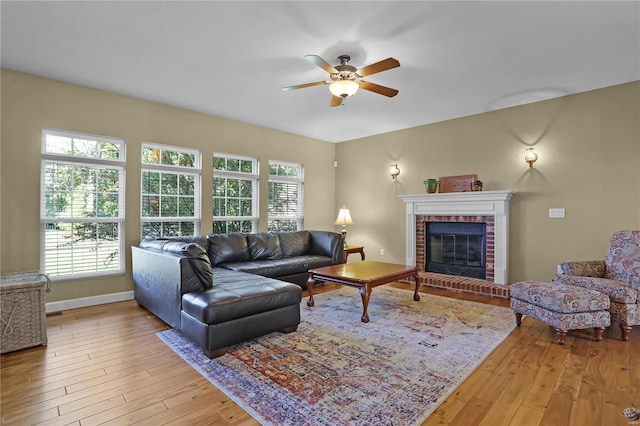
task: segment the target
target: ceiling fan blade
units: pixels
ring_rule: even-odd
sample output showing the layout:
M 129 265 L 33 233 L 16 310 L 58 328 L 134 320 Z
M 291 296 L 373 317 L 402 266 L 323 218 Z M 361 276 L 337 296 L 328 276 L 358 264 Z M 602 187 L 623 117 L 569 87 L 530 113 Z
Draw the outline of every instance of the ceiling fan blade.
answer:
M 332 96 L 330 103 L 330 107 L 336 107 L 342 105 L 343 99 L 343 98 L 335 96 Z
M 389 97 L 393 97 L 398 94 L 398 90 L 379 85 L 370 82 L 360 81 L 360 88 L 380 94 Z
M 317 82 L 309 83 L 283 87 L 282 90 L 285 91 L 293 90 L 298 89 L 315 86 L 327 84 L 327 82 L 325 81 L 319 81 Z
M 369 65 L 357 70 L 357 74 L 362 77 L 363 77 L 384 71 L 394 68 L 399 67 L 400 65 L 399 61 L 391 57 L 373 64 Z
M 316 55 L 305 55 L 305 58 L 309 61 L 326 71 L 331 74 L 333 73 L 334 74 L 339 72 L 331 65 L 323 59 L 320 57 Z

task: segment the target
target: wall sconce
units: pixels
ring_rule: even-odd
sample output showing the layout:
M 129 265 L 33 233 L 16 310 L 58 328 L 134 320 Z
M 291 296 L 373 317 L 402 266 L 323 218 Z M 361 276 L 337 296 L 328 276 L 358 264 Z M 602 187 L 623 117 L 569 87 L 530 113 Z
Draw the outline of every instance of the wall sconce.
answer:
M 393 179 L 395 180 L 400 173 L 400 169 L 399 169 L 397 164 L 393 164 L 395 165 L 390 165 L 390 167 L 389 171 L 392 178 Z
M 349 209 L 344 206 L 340 209 L 337 219 L 334 224 L 337 225 L 342 225 L 341 234 L 342 234 L 343 246 L 347 247 L 346 234 L 347 236 L 346 225 L 350 225 L 354 224 L 350 215 Z
M 529 165 L 529 167 L 532 167 L 535 162 L 537 161 L 538 157 L 537 153 L 535 152 L 533 148 L 527 148 L 525 151 L 525 160 Z

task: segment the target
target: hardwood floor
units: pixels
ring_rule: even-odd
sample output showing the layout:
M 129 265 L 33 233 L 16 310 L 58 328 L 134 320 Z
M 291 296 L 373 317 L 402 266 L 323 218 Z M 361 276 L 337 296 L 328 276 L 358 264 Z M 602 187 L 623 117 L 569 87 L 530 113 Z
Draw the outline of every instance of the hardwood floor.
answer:
M 258 423 L 187 364 L 154 335 L 167 326 L 132 301 L 71 310 L 48 318 L 48 346 L 28 349 L 0 356 L 1 424 L 84 425 L 110 424 L 163 425 L 193 424 L 204 425 L 254 425 Z M 622 414 L 623 409 L 633 406 L 640 409 L 640 327 L 634 327 L 629 343 L 621 341 L 618 326 L 608 329 L 602 342 L 592 342 L 593 330 L 569 331 L 565 346 L 556 345 L 554 330 L 538 321 L 527 318 L 422 425 L 594 425 L 607 426 L 632 424 Z M 508 300 L 423 288 L 423 292 L 508 307 Z M 337 287 L 325 283 L 317 292 L 329 291 Z M 399 283 L 393 286 L 411 288 Z

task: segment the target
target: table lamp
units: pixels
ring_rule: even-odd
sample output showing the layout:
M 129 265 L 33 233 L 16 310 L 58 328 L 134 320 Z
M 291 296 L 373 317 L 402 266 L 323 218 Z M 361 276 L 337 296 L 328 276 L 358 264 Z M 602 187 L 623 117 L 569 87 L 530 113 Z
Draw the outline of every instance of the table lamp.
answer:
M 349 209 L 347 209 L 345 205 L 340 210 L 337 218 L 334 224 L 342 226 L 341 232 L 342 236 L 343 244 L 346 248 L 347 244 L 346 237 L 347 232 L 346 229 L 346 225 L 351 225 L 354 223 L 350 215 Z

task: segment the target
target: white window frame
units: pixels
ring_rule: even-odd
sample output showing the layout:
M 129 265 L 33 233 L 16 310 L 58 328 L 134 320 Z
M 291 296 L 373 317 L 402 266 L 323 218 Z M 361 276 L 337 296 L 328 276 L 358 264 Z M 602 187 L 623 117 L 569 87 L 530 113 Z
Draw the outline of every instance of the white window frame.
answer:
M 202 156 L 201 151 L 182 147 L 144 142 L 141 148 L 141 174 L 140 205 L 141 225 L 140 232 L 142 239 L 146 236 L 160 237 L 183 236 L 195 236 L 200 235 L 201 223 L 201 177 L 202 171 L 201 162 Z M 194 180 L 194 206 L 193 216 L 162 216 L 161 205 L 159 205 L 159 216 L 143 216 L 144 208 L 144 197 L 149 194 L 143 193 L 144 187 L 144 172 L 158 173 L 161 175 L 177 175 L 179 180 L 180 175 L 192 176 Z M 158 149 L 162 151 L 171 151 L 179 153 L 194 155 L 194 163 L 193 167 L 177 165 L 157 164 L 148 163 L 144 162 L 143 154 L 145 149 Z M 145 235 L 144 229 L 145 223 L 157 223 L 161 224 L 175 222 L 193 222 L 193 233 L 184 233 L 180 231 L 177 235 L 165 235 L 162 226 L 160 235 Z M 158 198 L 162 198 L 162 191 L 159 192 Z M 182 194 L 175 194 L 179 200 Z M 162 179 L 159 180 L 161 185 Z
M 40 271 L 46 274 L 54 281 L 60 281 L 102 276 L 122 275 L 125 271 L 125 178 L 126 152 L 124 140 L 110 137 L 53 129 L 43 129 L 41 150 L 40 249 Z M 68 190 L 54 190 L 47 192 L 48 165 L 64 167 L 71 166 L 102 170 L 114 170 L 118 172 L 117 191 L 117 215 L 109 217 L 99 216 L 96 210 L 94 216 L 87 217 L 85 212 L 75 211 L 81 201 L 75 204 L 76 196 L 64 197 Z M 95 225 L 91 234 L 97 236 L 100 225 L 117 224 L 117 243 L 103 245 L 96 236 L 96 242 L 87 244 L 79 234 L 73 234 L 77 227 L 88 226 Z M 92 153 L 82 150 L 83 145 L 104 142 L 114 145 L 117 150 L 118 159 L 101 158 L 99 152 Z M 47 203 L 48 195 L 64 194 L 62 200 L 66 202 L 65 210 L 47 217 Z M 50 148 L 47 142 L 48 136 L 70 138 L 72 150 L 78 149 L 77 153 L 55 151 L 53 144 Z M 89 190 L 79 193 L 84 194 L 84 200 L 89 199 L 97 201 L 97 197 L 106 193 L 95 186 Z M 48 247 L 48 242 L 56 240 L 56 247 Z M 74 187 L 72 193 L 78 193 Z
M 212 159 L 213 177 L 213 193 L 212 195 L 213 211 L 215 211 L 215 194 L 216 190 L 215 179 L 219 178 L 228 179 L 248 180 L 252 182 L 252 192 L 251 196 L 252 202 L 251 216 L 213 216 L 213 232 L 216 232 L 215 222 L 224 222 L 226 230 L 229 230 L 228 223 L 230 222 L 247 221 L 251 222 L 251 232 L 257 233 L 259 217 L 259 162 L 258 158 L 231 154 L 215 152 Z M 253 173 L 224 170 L 215 170 L 215 157 L 243 161 L 250 161 L 253 165 Z
M 297 230 L 304 230 L 304 168 L 303 164 L 274 160 L 269 160 L 268 201 L 267 231 L 276 231 L 281 229 L 272 226 L 272 221 L 284 220 L 289 221 L 296 220 Z M 275 183 L 292 184 L 297 185 L 298 198 L 297 203 L 297 208 L 298 214 L 294 216 L 288 215 L 276 215 L 272 213 L 272 209 L 270 197 L 271 191 L 271 185 Z M 271 166 L 278 166 L 296 168 L 298 171 L 298 176 L 280 176 L 271 174 Z

